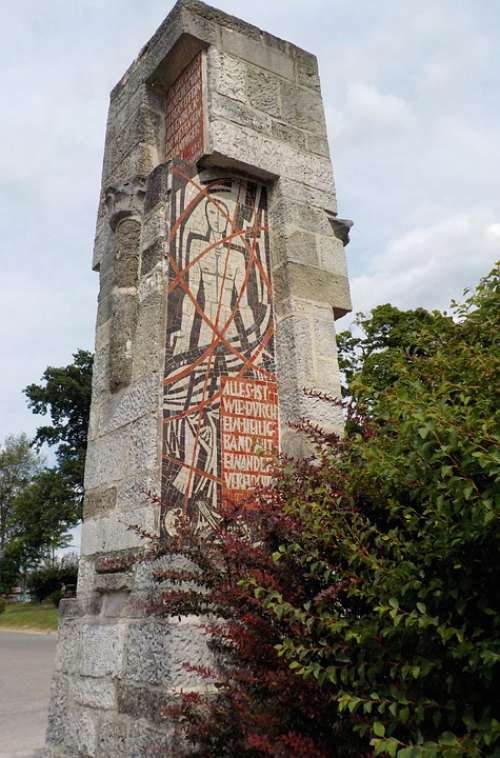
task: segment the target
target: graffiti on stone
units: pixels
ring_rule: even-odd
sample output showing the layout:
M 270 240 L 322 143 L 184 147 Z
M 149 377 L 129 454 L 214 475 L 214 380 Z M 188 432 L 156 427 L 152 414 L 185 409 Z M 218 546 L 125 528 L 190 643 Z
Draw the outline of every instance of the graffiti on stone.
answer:
M 247 179 L 223 176 L 203 182 L 189 174 L 186 167 L 173 165 L 174 179 L 171 200 L 172 211 L 168 259 L 167 325 L 164 382 L 162 473 L 163 528 L 166 533 L 172 533 L 179 514 L 183 513 L 198 526 L 216 522 L 221 505 L 231 499 L 239 501 L 270 481 L 270 467 L 278 446 L 278 412 L 274 348 L 274 329 L 266 186 Z

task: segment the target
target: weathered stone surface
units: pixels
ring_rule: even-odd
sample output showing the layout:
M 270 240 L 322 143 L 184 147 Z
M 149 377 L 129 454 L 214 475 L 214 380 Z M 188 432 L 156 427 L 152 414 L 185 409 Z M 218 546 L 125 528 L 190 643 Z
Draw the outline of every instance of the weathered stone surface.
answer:
M 210 75 L 213 79 L 213 87 L 216 92 L 233 100 L 237 100 L 245 103 L 247 100 L 246 83 L 247 75 L 247 67 L 240 58 L 220 52 L 214 47 L 210 47 L 208 53 L 208 60 Z
M 141 260 L 141 277 L 147 274 L 162 260 L 164 253 L 164 243 L 163 239 L 158 239 L 142 251 Z
M 300 129 L 319 134 L 325 134 L 326 129 L 325 124 L 325 120 L 321 96 L 312 91 L 299 88 L 293 83 L 286 81 L 280 81 L 280 95 L 282 114 L 283 119 L 293 126 Z
M 269 178 L 280 175 L 314 188 L 324 190 L 330 194 L 333 190 L 333 176 L 330 162 L 323 157 L 299 152 L 286 144 L 259 134 L 254 131 L 215 117 L 211 124 L 212 143 L 217 160 L 226 165 L 253 167 L 255 175 Z M 225 156 L 225 160 L 218 157 Z
M 74 743 L 77 744 L 80 755 L 95 757 L 97 753 L 98 733 L 98 713 L 86 708 L 78 708 L 76 711 L 76 717 L 74 721 L 71 725 L 71 728 L 74 733 Z
M 98 403 L 102 395 L 109 390 L 109 346 L 111 325 L 111 321 L 107 320 L 105 323 L 97 325 L 96 334 L 96 348 L 94 356 L 93 372 L 92 377 L 92 394 L 93 402 L 91 406 L 91 425 L 94 416 L 97 412 L 97 408 L 92 407 Z M 95 423 L 98 423 L 98 416 L 96 416 Z M 89 440 L 93 435 L 89 432 Z
M 117 244 L 117 248 L 114 272 L 114 286 L 128 288 L 137 286 L 138 278 L 139 252 L 141 233 L 141 223 L 134 219 L 126 218 L 118 224 L 116 232 Z
M 185 670 L 184 664 L 206 666 L 210 664 L 212 659 L 207 646 L 207 637 L 200 624 L 191 621 L 185 622 L 145 620 L 135 622 L 129 626 L 127 642 L 127 654 L 123 677 L 126 680 L 166 685 L 170 688 L 198 689 L 200 685 L 199 675 Z
M 229 29 L 223 29 L 222 34 L 222 46 L 223 50 L 237 58 L 258 66 L 282 77 L 293 79 L 294 75 L 294 64 L 292 59 L 287 55 L 270 47 L 263 46 L 260 40 L 253 40 L 246 35 Z
M 316 234 L 331 235 L 332 237 L 330 220 L 328 215 L 323 208 L 319 208 L 308 202 L 293 200 L 285 196 L 276 197 L 273 207 L 273 216 L 275 220 L 275 227 L 279 229 L 289 229 L 300 228 Z
M 108 183 L 120 183 L 127 180 L 130 176 L 147 177 L 160 161 L 160 156 L 158 148 L 149 144 L 142 143 L 138 143 L 112 167 L 112 171 L 107 178 Z
M 111 617 L 121 616 L 127 605 L 129 600 L 128 593 L 133 587 L 133 577 L 131 573 L 125 572 L 118 572 L 113 574 L 101 575 L 103 574 L 96 575 L 94 582 L 94 589 L 103 596 L 101 611 L 101 615 Z
M 161 357 L 163 349 L 161 326 L 164 313 L 162 295 L 157 286 L 154 284 L 149 288 L 150 294 L 141 301 L 141 306 L 139 310 L 135 339 L 132 375 L 134 381 L 150 375 L 151 370 L 161 370 Z
M 112 288 L 113 276 L 113 272 L 111 271 L 105 273 L 101 272 L 100 277 L 100 289 L 98 299 L 97 326 L 99 326 L 107 321 L 111 316 L 111 299 L 110 297 Z
M 153 502 L 152 497 L 161 495 L 158 485 L 158 467 L 142 470 L 133 476 L 122 479 L 118 488 L 118 509 L 122 514 L 137 508 L 152 506 Z
M 58 643 L 56 654 L 55 665 L 56 670 L 64 674 L 72 674 L 78 672 L 79 659 L 81 652 L 81 629 L 78 621 L 72 621 L 68 620 L 60 625 Z
M 165 202 L 169 193 L 171 180 L 170 168 L 168 163 L 160 163 L 151 173 L 148 178 L 146 186 L 146 192 L 144 200 L 144 214 L 147 214 L 161 202 Z
M 55 675 L 53 679 L 51 687 L 51 694 L 48 718 L 47 739 L 48 743 L 56 746 L 63 744 L 69 749 L 73 748 L 71 736 L 67 727 L 67 711 L 70 704 L 68 698 L 69 681 L 67 677 L 59 675 Z
M 247 98 L 250 105 L 254 108 L 265 112 L 274 117 L 281 118 L 280 95 L 280 82 L 279 78 L 256 67 L 249 67 L 247 77 Z
M 100 433 L 106 435 L 157 410 L 160 378 L 158 374 L 154 373 L 129 385 L 111 397 L 101 412 L 100 425 Z
M 133 423 L 115 430 L 111 433 L 102 436 L 92 442 L 87 451 L 87 462 L 85 480 L 85 488 L 92 489 L 100 486 L 113 485 L 115 481 L 138 474 L 146 469 L 154 467 L 158 461 L 159 452 L 158 447 L 158 434 L 159 424 L 158 413 L 152 413 L 141 417 Z
M 306 148 L 308 152 L 314 153 L 324 157 L 329 158 L 330 154 L 329 144 L 327 138 L 322 135 L 314 134 L 306 134 Z
M 302 131 L 286 123 L 275 121 L 272 124 L 272 136 L 281 142 L 285 142 L 299 150 L 304 150 L 306 143 L 306 134 Z
M 79 561 L 78 577 L 77 592 L 77 596 L 88 595 L 88 593 L 92 592 L 95 573 L 95 559 L 92 557 L 88 557 L 84 555 L 81 555 Z
M 173 748 L 179 749 L 181 745 L 179 737 L 172 728 L 166 733 L 153 728 L 141 721 L 133 720 L 131 723 L 127 743 L 127 758 L 142 758 L 147 755 L 167 755 L 172 753 Z
M 215 117 L 221 117 L 235 124 L 251 128 L 255 131 L 269 136 L 273 136 L 274 121 L 270 116 L 256 109 L 255 105 L 240 102 L 216 93 L 211 100 L 211 114 Z
M 85 528 L 82 535 L 82 545 L 81 549 L 83 555 L 89 555 L 123 549 L 144 547 L 144 539 L 137 530 L 143 530 L 149 533 L 158 533 L 158 507 L 152 507 L 139 508 L 122 515 L 118 521 L 114 516 L 89 519 L 85 522 Z
M 151 261 L 152 251 L 145 255 L 146 251 L 156 243 L 165 242 L 168 231 L 168 225 L 166 215 L 168 205 L 164 202 L 160 202 L 155 207 L 143 220 L 142 239 L 141 269 L 140 276 L 143 277 L 152 270 L 158 261 Z M 160 256 L 160 261 L 166 254 L 166 250 L 164 247 Z
M 324 188 L 320 189 L 313 185 L 306 184 L 302 181 L 297 179 L 292 179 L 286 176 L 281 176 L 276 181 L 272 188 L 271 195 L 271 206 L 283 197 L 285 197 L 298 203 L 308 205 L 323 211 L 327 210 L 333 214 L 336 212 L 336 199 L 332 176 L 332 184 L 328 189 Z
M 109 358 L 109 375 L 110 387 L 113 392 L 130 383 L 132 370 L 132 358 L 133 342 L 137 320 L 137 298 L 135 292 L 131 292 L 115 290 L 112 294 L 112 307 Z
M 177 554 L 170 555 L 166 555 L 154 560 L 149 560 L 138 563 L 135 572 L 135 589 L 139 591 L 149 591 L 153 588 L 159 588 L 162 590 L 174 586 L 172 581 L 161 579 L 160 574 L 166 571 L 180 571 L 189 572 L 201 577 L 201 571 L 195 564 L 184 556 Z M 191 586 L 183 583 L 182 587 Z M 176 586 L 180 586 L 178 582 Z
M 127 742 L 128 720 L 124 718 L 119 718 L 115 717 L 104 718 L 101 723 L 100 731 L 98 736 L 97 753 L 98 758 L 127 758 Z
M 129 625 L 127 639 L 127 650 L 123 678 L 137 682 L 146 682 L 152 684 L 160 684 L 167 678 L 169 665 L 168 635 L 169 629 L 167 622 L 149 620 L 137 621 Z
M 81 649 L 79 673 L 84 677 L 99 677 L 116 676 L 120 674 L 122 669 L 125 632 L 124 626 L 118 623 L 111 624 L 91 623 L 82 624 L 81 633 Z
M 145 106 L 141 105 L 131 113 L 129 120 L 121 124 L 117 120 L 115 123 L 111 143 L 111 155 L 109 161 L 110 172 L 113 173 L 116 167 L 123 159 L 129 153 L 139 144 L 145 144 L 159 148 L 158 140 L 160 128 L 161 116 L 157 111 Z
M 329 303 L 334 309 L 338 316 L 343 315 L 351 309 L 349 286 L 346 277 L 339 275 L 326 275 L 320 269 L 298 263 L 291 262 L 281 266 L 274 271 L 275 292 L 277 301 L 292 296 L 320 303 Z
M 79 617 L 81 615 L 78 600 L 74 597 L 69 597 L 67 598 L 61 598 L 59 605 L 59 609 L 60 625 L 66 620 L 67 620 Z
M 316 235 L 312 233 L 300 230 L 297 230 L 289 233 L 285 239 L 287 260 L 311 266 L 318 266 L 318 258 L 316 242 Z
M 332 235 L 327 236 L 323 235 L 318 235 L 317 239 L 319 254 L 320 267 L 328 272 L 338 274 L 346 278 L 348 277 L 346 258 L 343 245 L 337 238 Z
M 303 51 L 297 51 L 296 58 L 296 62 L 297 82 L 301 85 L 315 90 L 320 93 L 320 82 L 318 70 L 318 63 L 315 56 L 308 54 Z
M 74 701 L 80 705 L 86 706 L 100 710 L 112 709 L 116 707 L 117 697 L 115 682 L 99 679 L 81 677 L 72 681 L 71 686 L 71 694 Z
M 312 325 L 309 319 L 303 316 L 289 316 L 280 320 L 277 332 L 277 353 L 281 387 L 289 392 L 281 390 L 285 396 L 290 395 L 300 394 L 303 387 L 314 384 L 315 374 L 314 350 L 312 340 Z
M 165 720 L 165 716 L 162 716 L 161 711 L 167 704 L 168 698 L 164 689 L 148 686 L 146 687 L 121 681 L 119 681 L 117 691 L 117 702 L 118 712 L 132 717 L 135 719 L 146 719 L 153 722 L 160 723 Z
M 101 616 L 104 618 L 129 618 L 131 614 L 131 600 L 130 591 L 133 586 L 133 579 L 131 575 L 113 574 L 115 575 L 102 576 L 98 577 L 96 583 L 96 590 L 103 593 Z M 104 579 L 109 580 L 114 580 L 115 588 L 111 588 L 107 585 L 105 590 L 99 586 L 99 582 Z
M 133 549 L 123 549 L 100 554 L 95 560 L 95 572 L 98 574 L 111 574 L 119 572 L 124 572 L 131 571 L 141 556 L 140 551 Z
M 114 509 L 116 505 L 116 487 L 112 487 L 108 488 L 98 488 L 94 490 L 87 490 L 85 493 L 83 509 L 83 515 L 84 519 L 100 515 Z

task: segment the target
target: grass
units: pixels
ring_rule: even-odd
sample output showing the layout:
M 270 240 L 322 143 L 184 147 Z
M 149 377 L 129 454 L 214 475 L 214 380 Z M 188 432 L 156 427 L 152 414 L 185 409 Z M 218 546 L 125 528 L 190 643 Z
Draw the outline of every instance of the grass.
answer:
M 32 603 L 8 603 L 4 612 L 0 614 L 0 629 L 50 631 L 57 630 L 58 626 L 58 610 L 51 604 L 41 604 L 34 602 Z

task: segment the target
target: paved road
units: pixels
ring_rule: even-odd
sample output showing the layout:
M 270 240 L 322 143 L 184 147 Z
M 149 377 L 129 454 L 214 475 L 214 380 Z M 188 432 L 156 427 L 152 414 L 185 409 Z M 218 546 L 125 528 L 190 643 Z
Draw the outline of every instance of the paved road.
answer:
M 31 755 L 33 750 L 42 747 L 44 741 L 50 684 L 54 661 L 57 635 L 49 635 L 9 632 L 0 630 L 0 758 L 23 758 Z

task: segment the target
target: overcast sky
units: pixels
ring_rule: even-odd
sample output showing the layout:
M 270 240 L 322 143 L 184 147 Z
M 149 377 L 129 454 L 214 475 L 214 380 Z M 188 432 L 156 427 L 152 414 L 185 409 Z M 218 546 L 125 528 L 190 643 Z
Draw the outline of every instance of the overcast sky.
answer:
M 473 285 L 497 258 L 500 245 L 499 173 L 500 162 L 499 109 L 500 70 L 498 62 L 500 0 L 252 0 L 217 0 L 217 6 L 318 54 L 336 178 L 340 215 L 355 220 L 351 243 L 347 249 L 355 310 L 365 310 L 379 303 L 391 302 L 400 307 L 442 308 L 467 285 Z M 66 365 L 77 348 L 93 348 L 98 277 L 90 269 L 109 91 L 172 6 L 156 0 L 20 0 L 6 4 L 0 35 L 2 117 L 0 121 L 1 251 L 2 288 L 0 317 L 1 383 L 0 440 L 9 432 L 32 432 L 39 421 L 28 412 L 21 389 L 39 378 L 47 365 Z

